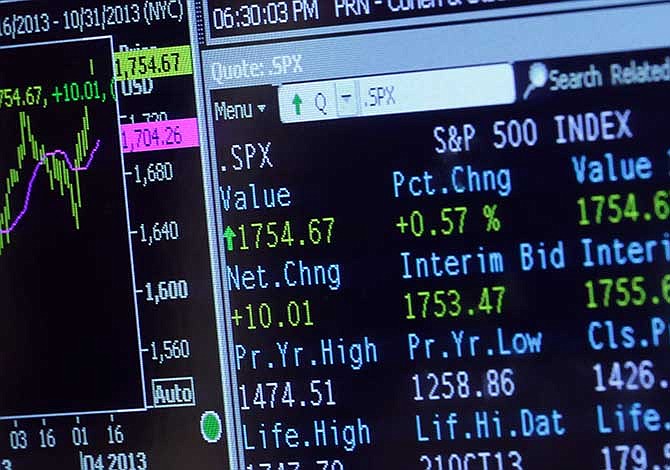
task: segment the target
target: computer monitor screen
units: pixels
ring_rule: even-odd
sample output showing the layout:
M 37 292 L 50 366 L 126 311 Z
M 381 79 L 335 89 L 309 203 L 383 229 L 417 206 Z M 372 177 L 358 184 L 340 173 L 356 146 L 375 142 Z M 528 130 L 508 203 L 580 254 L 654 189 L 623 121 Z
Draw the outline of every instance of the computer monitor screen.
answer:
M 670 463 L 670 155 L 668 98 L 670 90 L 670 2 L 629 0 L 258 0 L 167 0 L 53 1 L 0 1 L 0 470 L 57 469 L 95 470 L 204 469 L 259 470 L 517 470 L 548 469 L 669 470 Z

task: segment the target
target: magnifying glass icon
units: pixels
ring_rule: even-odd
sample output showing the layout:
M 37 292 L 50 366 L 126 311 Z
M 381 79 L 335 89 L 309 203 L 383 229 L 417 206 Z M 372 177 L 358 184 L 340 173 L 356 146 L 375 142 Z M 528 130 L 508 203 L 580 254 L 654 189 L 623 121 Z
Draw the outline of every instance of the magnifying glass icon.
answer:
M 541 88 L 545 86 L 548 80 L 549 76 L 549 72 L 547 67 L 544 63 L 540 62 L 536 62 L 530 65 L 528 74 L 529 76 L 529 84 L 526 89 L 523 95 L 524 100 L 528 99 L 529 95 L 533 90 Z
M 316 107 L 322 114 L 327 115 L 326 106 L 327 106 L 327 102 L 326 97 L 323 93 L 320 92 L 316 94 L 315 99 L 315 105 Z

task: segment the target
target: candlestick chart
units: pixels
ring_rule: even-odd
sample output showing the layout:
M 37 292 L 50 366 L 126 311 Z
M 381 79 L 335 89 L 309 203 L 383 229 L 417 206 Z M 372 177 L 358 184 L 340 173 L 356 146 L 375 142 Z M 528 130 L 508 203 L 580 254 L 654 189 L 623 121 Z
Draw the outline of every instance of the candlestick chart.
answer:
M 81 190 L 78 173 L 88 171 L 93 161 L 94 156 L 101 143 L 97 140 L 87 157 L 86 152 L 90 146 L 88 134 L 89 124 L 88 108 L 84 106 L 84 115 L 82 119 L 82 130 L 77 133 L 77 143 L 75 147 L 75 157 L 71 159 L 66 151 L 58 149 L 47 152 L 44 145 L 39 143 L 31 130 L 30 116 L 23 112 L 19 113 L 21 142 L 17 149 L 17 168 L 11 170 L 6 180 L 5 204 L 0 215 L 0 248 L 0 255 L 9 241 L 9 236 L 17 227 L 29 210 L 32 193 L 41 168 L 45 169 L 50 190 L 58 192 L 61 197 L 67 196 L 75 228 L 80 229 L 79 210 L 82 206 Z M 23 201 L 17 214 L 13 216 L 9 201 L 12 196 L 12 190 L 22 182 L 22 171 L 27 163 L 26 158 L 31 152 L 34 170 L 23 172 L 28 178 Z

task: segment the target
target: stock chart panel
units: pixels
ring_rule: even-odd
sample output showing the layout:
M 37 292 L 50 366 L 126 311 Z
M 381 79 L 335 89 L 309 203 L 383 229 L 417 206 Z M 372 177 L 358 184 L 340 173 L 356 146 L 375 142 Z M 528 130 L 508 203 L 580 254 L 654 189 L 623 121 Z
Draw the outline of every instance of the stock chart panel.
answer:
M 2 372 L 13 380 L 4 380 L 0 398 L 2 415 L 38 414 L 50 412 L 133 408 L 144 407 L 143 379 L 138 340 L 120 148 L 110 39 L 104 39 L 2 49 L 0 55 L 2 105 L 0 125 L 6 132 L 2 150 L 3 204 L 0 219 L 0 282 L 4 303 L 2 320 Z
M 214 312 L 193 74 L 193 59 L 187 2 L 158 0 L 137 2 L 5 2 L 0 5 L 0 194 L 0 344 L 0 469 L 46 468 L 111 469 L 186 468 L 194 460 L 205 466 L 228 460 L 217 327 Z

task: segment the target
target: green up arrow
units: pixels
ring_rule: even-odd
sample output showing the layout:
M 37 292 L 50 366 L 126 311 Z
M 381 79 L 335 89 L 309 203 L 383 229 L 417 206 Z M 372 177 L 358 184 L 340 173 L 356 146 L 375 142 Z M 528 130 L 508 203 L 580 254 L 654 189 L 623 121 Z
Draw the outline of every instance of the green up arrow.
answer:
M 223 234 L 223 236 L 227 243 L 227 250 L 232 252 L 233 248 L 233 240 L 236 236 L 235 232 L 233 230 L 229 225 L 225 230 Z
M 303 101 L 302 100 L 298 94 L 295 94 L 292 103 L 295 107 L 295 111 L 296 115 L 301 115 L 301 105 Z

